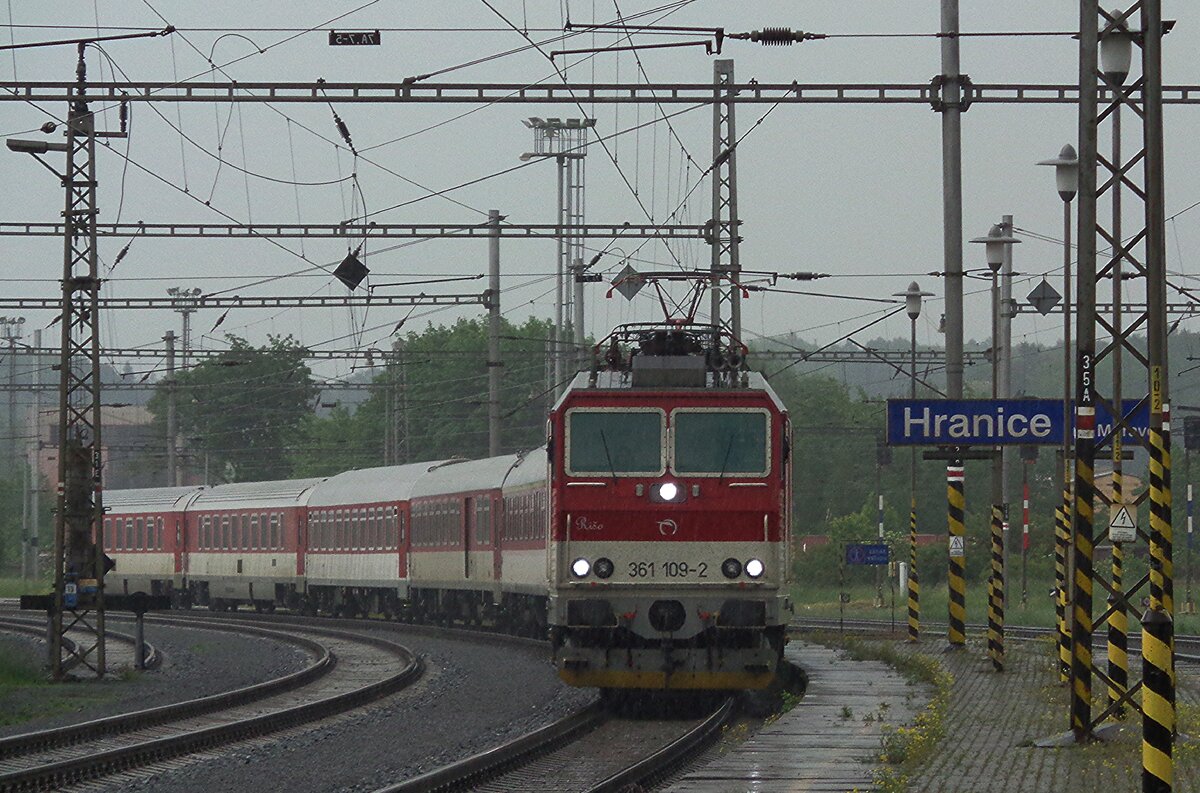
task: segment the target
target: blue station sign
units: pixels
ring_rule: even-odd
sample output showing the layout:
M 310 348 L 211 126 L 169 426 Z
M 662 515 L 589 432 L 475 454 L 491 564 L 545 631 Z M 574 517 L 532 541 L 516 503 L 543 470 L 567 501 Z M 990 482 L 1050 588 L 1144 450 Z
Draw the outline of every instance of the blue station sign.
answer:
M 1062 400 L 1044 399 L 969 400 L 925 400 L 891 399 L 887 406 L 887 439 L 889 445 L 1062 445 L 1064 438 Z M 1131 415 L 1123 440 L 1136 443 L 1149 432 L 1149 405 L 1144 403 Z M 1110 433 L 1115 421 L 1102 403 L 1096 403 L 1096 438 L 1100 439 Z M 1139 400 L 1125 400 L 1124 410 L 1128 413 L 1137 407 Z M 1073 407 L 1069 431 L 1073 434 Z
M 885 544 L 847 544 L 845 555 L 846 564 L 851 566 L 866 565 L 887 565 L 889 561 L 889 547 Z

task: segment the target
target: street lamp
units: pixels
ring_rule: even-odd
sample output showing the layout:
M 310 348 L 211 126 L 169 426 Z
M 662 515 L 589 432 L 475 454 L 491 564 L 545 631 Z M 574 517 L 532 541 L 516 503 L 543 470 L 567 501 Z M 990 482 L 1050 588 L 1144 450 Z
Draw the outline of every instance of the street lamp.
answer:
M 1118 86 L 1123 84 L 1129 73 L 1132 54 L 1133 35 L 1126 25 L 1126 19 L 1118 17 L 1118 22 L 1111 25 L 1100 34 L 1099 49 L 1101 71 L 1110 82 Z M 1121 12 L 1114 12 L 1115 16 Z
M 908 598 L 909 602 L 908 637 L 909 641 L 917 641 L 919 637 L 919 582 L 917 574 L 916 511 L 916 446 L 910 448 L 910 558 L 908 580 Z M 896 297 L 904 297 L 906 312 L 910 320 L 911 341 L 910 348 L 910 399 L 915 400 L 917 379 L 916 370 L 916 324 L 921 312 L 923 298 L 933 294 L 921 290 L 917 282 L 913 281 L 905 292 L 895 293 Z
M 1079 160 L 1075 148 L 1069 144 L 1063 146 L 1056 158 L 1040 161 L 1037 165 L 1054 167 L 1056 184 L 1063 206 L 1063 421 L 1064 432 L 1062 447 L 1060 451 L 1060 479 L 1063 488 L 1062 521 L 1071 520 L 1071 434 L 1066 430 L 1071 426 L 1072 366 L 1072 345 L 1071 322 L 1072 315 L 1071 262 L 1072 239 L 1071 232 L 1071 203 L 1078 191 Z M 1057 608 L 1060 634 L 1065 630 L 1067 581 L 1065 565 L 1056 565 L 1058 596 Z M 1056 532 L 1056 556 L 1069 561 L 1066 545 L 1066 537 L 1060 532 Z M 1066 674 L 1065 662 L 1061 671 Z
M 1004 468 L 1004 447 L 999 447 L 992 459 L 991 503 L 992 507 L 991 528 L 993 563 L 993 572 L 989 581 L 989 647 L 994 667 L 998 671 L 1003 671 L 1003 612 L 1005 600 L 1004 581 L 1005 556 L 1004 551 L 1005 540 L 1004 531 L 1007 515 Z M 1001 307 L 1000 271 L 1003 265 L 1005 279 L 1011 279 L 1011 246 L 1021 241 L 1011 236 L 1011 216 L 1005 216 L 1003 225 L 997 224 L 992 226 L 987 236 L 970 240 L 985 246 L 987 264 L 992 273 L 992 399 L 1007 398 L 1009 389 L 1006 365 L 1011 354 L 1007 348 L 1011 333 L 1001 333 Z

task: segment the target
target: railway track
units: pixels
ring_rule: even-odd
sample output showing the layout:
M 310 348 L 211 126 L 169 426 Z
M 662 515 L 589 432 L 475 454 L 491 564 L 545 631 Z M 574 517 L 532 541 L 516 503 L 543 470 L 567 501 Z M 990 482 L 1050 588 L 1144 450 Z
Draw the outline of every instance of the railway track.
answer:
M 285 632 L 229 619 L 217 620 L 155 616 L 154 623 L 197 628 L 211 627 L 303 645 L 316 660 L 300 671 L 256 685 L 203 698 L 0 740 L 0 792 L 48 790 L 137 769 L 151 764 L 313 722 L 381 698 L 415 681 L 423 671 L 422 663 L 409 649 L 380 637 L 323 627 L 291 627 Z
M 620 717 L 598 703 L 546 727 L 488 751 L 381 790 L 375 793 L 427 793 L 456 791 L 546 793 L 569 790 L 605 793 L 648 787 L 665 778 L 707 748 L 734 715 L 734 699 L 727 698 L 700 719 L 667 719 Z
M 892 633 L 890 620 L 850 619 L 846 620 L 828 619 L 803 619 L 792 622 L 790 630 L 800 633 L 815 631 L 835 631 L 843 628 L 852 632 L 871 633 Z M 1057 636 L 1057 630 L 1053 628 L 1005 625 L 1005 639 L 1020 641 L 1035 641 Z M 1200 636 L 1182 634 L 1175 637 L 1176 659 L 1192 663 L 1200 663 Z M 1128 649 L 1130 653 L 1140 652 L 1140 631 L 1132 620 L 1128 637 Z M 1098 626 L 1094 634 L 1094 646 L 1100 648 L 1106 645 L 1107 639 L 1104 627 Z M 966 628 L 968 635 L 986 635 L 987 627 L 981 624 L 968 624 Z M 923 629 L 945 631 L 946 623 L 922 622 Z M 906 624 L 898 624 L 893 635 L 899 638 L 904 637 L 907 629 Z
M 22 618 L 0 618 L 0 630 L 34 636 L 38 638 L 45 638 L 46 634 L 45 620 Z M 142 642 L 145 649 L 144 662 L 145 668 L 150 669 L 154 668 L 161 662 L 161 658 L 156 648 L 148 642 Z M 108 639 L 132 646 L 136 644 L 135 636 L 106 629 L 106 635 Z M 72 641 L 69 635 L 65 637 L 68 642 Z

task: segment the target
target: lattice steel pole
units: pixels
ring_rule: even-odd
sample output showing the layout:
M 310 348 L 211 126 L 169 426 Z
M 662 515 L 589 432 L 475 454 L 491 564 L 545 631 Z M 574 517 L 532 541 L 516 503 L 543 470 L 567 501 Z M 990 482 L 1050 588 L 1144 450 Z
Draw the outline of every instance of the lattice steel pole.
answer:
M 87 105 L 84 45 L 79 44 L 75 92 L 68 111 L 64 222 L 68 231 L 65 237 L 61 339 L 57 510 L 55 514 L 54 605 L 51 615 L 50 660 L 53 678 L 60 681 L 73 664 L 89 668 L 100 678 L 106 673 L 103 551 L 98 295 L 100 282 L 97 271 L 96 214 L 95 120 Z M 68 631 L 72 632 L 72 641 L 65 641 Z
M 714 64 L 712 207 L 710 241 L 711 247 L 711 322 L 726 329 L 736 340 L 741 338 L 739 226 L 736 183 L 736 129 L 731 87 L 734 83 L 734 61 L 717 59 Z

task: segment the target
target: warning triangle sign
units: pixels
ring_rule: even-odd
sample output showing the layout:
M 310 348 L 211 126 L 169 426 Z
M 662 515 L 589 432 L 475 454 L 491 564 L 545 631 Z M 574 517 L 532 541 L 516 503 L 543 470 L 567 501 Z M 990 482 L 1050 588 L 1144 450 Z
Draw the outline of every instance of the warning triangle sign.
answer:
M 1137 541 L 1137 525 L 1129 504 L 1114 505 L 1110 514 L 1109 535 L 1110 541 L 1118 543 Z
M 1131 515 L 1128 506 L 1123 505 L 1113 513 L 1110 523 L 1110 528 L 1112 528 L 1129 531 L 1129 530 L 1136 531 L 1137 526 Z

